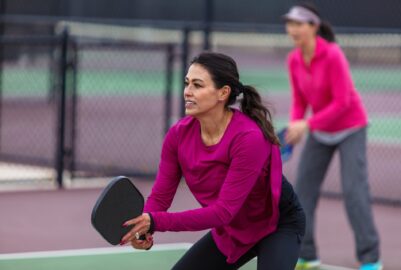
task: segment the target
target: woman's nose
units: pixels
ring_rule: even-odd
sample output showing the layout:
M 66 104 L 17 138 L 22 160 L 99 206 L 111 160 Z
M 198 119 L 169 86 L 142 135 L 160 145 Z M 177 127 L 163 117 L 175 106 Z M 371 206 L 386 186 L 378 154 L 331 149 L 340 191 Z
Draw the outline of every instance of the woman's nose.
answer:
M 184 87 L 184 91 L 183 94 L 184 92 L 184 97 L 190 96 L 192 94 L 189 86 L 188 85 Z

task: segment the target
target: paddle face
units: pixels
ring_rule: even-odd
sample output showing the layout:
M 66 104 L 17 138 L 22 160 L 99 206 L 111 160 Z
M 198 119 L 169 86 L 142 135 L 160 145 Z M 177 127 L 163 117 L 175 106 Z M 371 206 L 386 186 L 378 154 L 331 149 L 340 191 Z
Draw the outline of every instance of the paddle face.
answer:
M 120 176 L 113 179 L 105 188 L 97 200 L 92 211 L 91 220 L 93 226 L 102 236 L 108 242 L 113 245 L 119 244 L 122 238 L 133 226 L 123 227 L 122 224 L 127 220 L 132 219 L 142 214 L 144 205 L 144 199 L 142 195 L 129 179 L 123 176 Z
M 280 150 L 281 154 L 281 158 L 283 162 L 284 162 L 288 161 L 291 157 L 293 152 L 293 145 L 285 143 L 285 136 L 287 129 L 288 128 L 284 128 L 280 130 L 278 134 L 277 134 L 281 144 Z

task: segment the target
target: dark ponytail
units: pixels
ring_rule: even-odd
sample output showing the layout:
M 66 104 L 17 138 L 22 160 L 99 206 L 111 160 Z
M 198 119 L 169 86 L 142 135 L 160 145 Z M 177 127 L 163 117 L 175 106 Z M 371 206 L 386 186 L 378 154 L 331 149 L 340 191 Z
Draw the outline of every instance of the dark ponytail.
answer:
M 328 21 L 321 21 L 318 31 L 318 35 L 320 36 L 329 42 L 335 42 L 335 35 L 333 30 L 332 27 Z
M 317 34 L 329 42 L 335 42 L 335 36 L 334 31 L 331 25 L 328 21 L 322 19 L 322 18 L 316 6 L 311 2 L 301 2 L 296 4 L 296 6 L 299 6 L 307 9 L 312 12 L 320 18 L 321 22 L 319 26 L 318 32 Z
M 272 119 L 271 114 L 268 108 L 262 104 L 262 100 L 260 95 L 255 88 L 249 85 L 244 85 L 242 93 L 243 93 L 243 97 L 240 104 L 241 111 L 251 118 L 259 125 L 263 132 L 265 137 L 269 139 L 273 144 L 280 145 L 279 140 L 275 134 L 273 125 L 272 124 Z
M 268 139 L 274 144 L 280 145 L 279 140 L 275 134 L 272 122 L 271 114 L 268 108 L 263 105 L 261 97 L 254 87 L 247 85 L 243 85 L 239 80 L 239 76 L 236 62 L 230 57 L 224 54 L 209 52 L 203 52 L 192 60 L 191 64 L 198 64 L 205 68 L 209 73 L 216 87 L 221 88 L 226 85 L 230 86 L 231 92 L 225 107 L 235 104 L 237 101 L 237 97 L 242 93 L 243 97 L 240 103 L 240 107 L 241 111 L 256 122 L 261 129 L 266 139 Z

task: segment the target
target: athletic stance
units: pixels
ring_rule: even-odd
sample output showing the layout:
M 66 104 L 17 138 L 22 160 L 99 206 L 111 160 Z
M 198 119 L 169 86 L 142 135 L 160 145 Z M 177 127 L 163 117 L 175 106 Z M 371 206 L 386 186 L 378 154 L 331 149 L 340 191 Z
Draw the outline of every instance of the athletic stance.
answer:
M 355 236 L 357 258 L 361 264 L 360 270 L 372 270 L 383 269 L 379 259 L 379 238 L 374 223 L 372 215 L 368 182 L 366 154 L 366 137 L 367 115 L 360 97 L 353 84 L 347 60 L 340 48 L 335 42 L 334 34 L 330 26 L 326 22 L 322 21 L 315 7 L 307 3 L 301 3 L 291 8 L 285 16 L 287 33 L 293 41 L 296 48 L 289 54 L 288 63 L 292 92 L 291 118 L 286 137 L 286 141 L 291 144 L 297 144 L 306 132 L 310 131 L 301 156 L 298 169 L 295 190 L 306 213 L 306 232 L 301 250 L 300 258 L 297 264 L 297 269 L 312 269 L 320 266 L 314 238 L 314 217 L 322 183 L 329 164 L 335 151 L 339 151 L 341 163 L 341 176 L 343 192 L 347 214 Z M 305 111 L 309 106 L 313 114 L 305 120 Z
M 164 140 L 158 174 L 152 191 L 146 203 L 143 215 L 126 223 L 136 225 L 123 239 L 122 244 L 130 241 L 134 248 L 147 249 L 153 245 L 152 231 L 195 231 L 211 229 L 206 235 L 193 245 L 172 269 L 237 269 L 257 255 L 258 270 L 293 270 L 299 255 L 300 244 L 304 233 L 304 213 L 290 184 L 283 178 L 279 144 L 272 125 L 269 110 L 262 104 L 260 95 L 253 87 L 241 84 L 235 61 L 226 55 L 217 53 L 205 52 L 196 57 L 192 62 L 186 76 L 184 93 L 186 117 L 177 122 L 169 131 Z M 173 213 L 168 211 L 182 176 L 201 207 L 197 209 Z M 238 96 L 242 96 L 240 110 L 229 107 L 236 103 Z M 136 239 L 135 234 L 140 235 L 146 234 L 147 239 L 143 241 Z

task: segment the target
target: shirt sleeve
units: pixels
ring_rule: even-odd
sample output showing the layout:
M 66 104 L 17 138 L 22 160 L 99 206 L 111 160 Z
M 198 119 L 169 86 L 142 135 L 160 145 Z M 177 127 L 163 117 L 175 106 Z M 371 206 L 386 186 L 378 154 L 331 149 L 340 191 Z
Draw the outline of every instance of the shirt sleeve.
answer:
M 299 87 L 299 85 L 296 76 L 296 69 L 294 65 L 294 63 L 291 56 L 288 59 L 288 69 L 291 89 L 292 91 L 292 99 L 290 113 L 290 122 L 298 120 L 303 119 L 307 108 L 307 101 L 306 101 L 304 96 Z
M 330 82 L 330 88 L 332 99 L 328 106 L 312 116 L 308 121 L 309 126 L 311 130 L 320 129 L 324 129 L 331 126 L 342 114 L 347 109 L 351 102 L 351 92 L 353 88 L 353 85 L 348 63 L 343 53 L 339 47 L 334 46 L 329 57 L 330 67 L 327 72 L 328 79 Z
M 182 173 L 179 165 L 177 151 L 178 153 L 178 141 L 176 128 L 172 127 L 169 131 L 164 139 L 159 167 L 155 183 L 153 186 L 151 193 L 147 199 L 144 209 L 144 212 L 161 211 L 166 211 L 170 206 L 177 190 L 178 185 L 182 176 Z
M 251 131 L 241 135 L 233 141 L 233 145 L 230 151 L 231 163 L 224 182 L 221 188 L 218 198 L 215 203 L 205 207 L 181 212 L 170 213 L 166 212 L 152 212 L 156 231 L 195 231 L 228 225 L 241 208 L 254 185 L 261 174 L 267 159 L 270 154 L 271 150 L 259 129 L 259 132 Z M 261 151 L 261 149 L 266 149 L 266 151 Z

